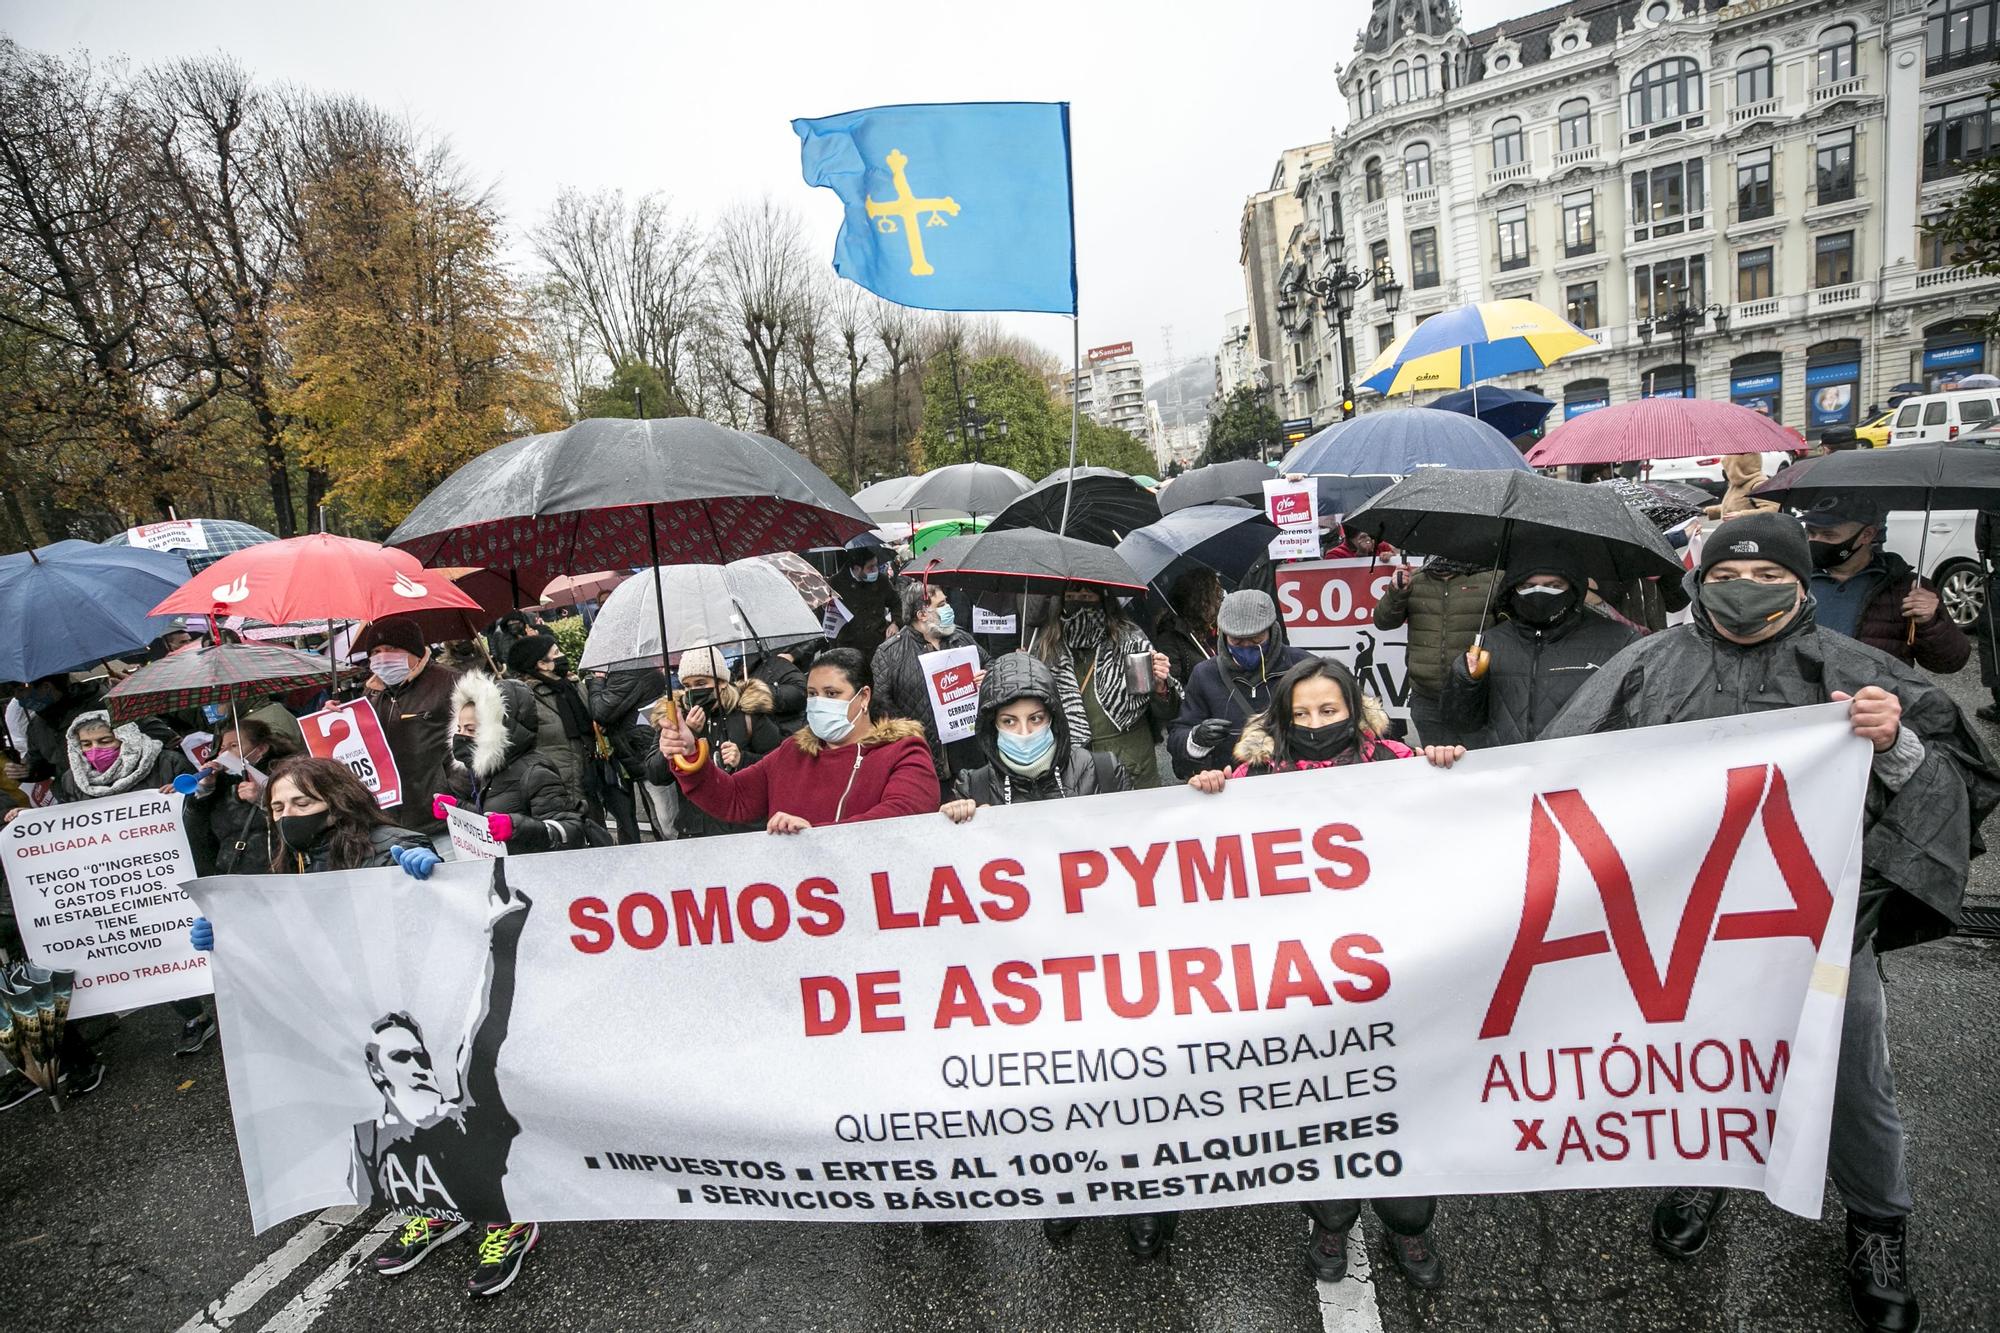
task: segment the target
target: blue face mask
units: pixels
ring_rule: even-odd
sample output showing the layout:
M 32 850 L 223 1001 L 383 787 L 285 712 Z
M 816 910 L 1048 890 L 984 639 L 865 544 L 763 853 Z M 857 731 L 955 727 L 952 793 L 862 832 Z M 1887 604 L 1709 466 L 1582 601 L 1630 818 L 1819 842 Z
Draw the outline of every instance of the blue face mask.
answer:
M 1240 669 L 1247 671 L 1258 669 L 1263 659 L 1264 645 L 1245 645 L 1227 644 L 1227 652 L 1233 663 Z
M 937 607 L 934 613 L 935 622 L 939 632 L 943 634 L 950 634 L 955 628 L 955 610 L 948 604 Z
M 1045 774 L 1049 767 L 1044 762 L 1056 747 L 1056 728 L 1045 727 L 1040 731 L 1031 731 L 1025 735 L 1004 731 L 994 737 L 1002 759 L 1008 768 L 1020 773 L 1032 770 Z
M 807 725 L 816 737 L 826 744 L 837 745 L 846 739 L 856 727 L 848 712 L 852 700 L 843 700 L 812 697 L 807 699 L 806 714 Z
M 879 567 L 865 571 L 856 570 L 855 576 L 860 583 L 873 583 L 878 580 L 880 572 Z

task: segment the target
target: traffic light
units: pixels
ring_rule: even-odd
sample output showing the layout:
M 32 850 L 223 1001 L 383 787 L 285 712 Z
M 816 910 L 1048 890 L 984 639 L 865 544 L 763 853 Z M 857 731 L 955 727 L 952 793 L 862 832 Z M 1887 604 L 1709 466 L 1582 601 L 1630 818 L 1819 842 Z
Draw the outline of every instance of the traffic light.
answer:
M 1344 419 L 1351 419 L 1355 413 L 1355 401 L 1350 397 L 1343 399 L 1341 406 L 1342 413 Z

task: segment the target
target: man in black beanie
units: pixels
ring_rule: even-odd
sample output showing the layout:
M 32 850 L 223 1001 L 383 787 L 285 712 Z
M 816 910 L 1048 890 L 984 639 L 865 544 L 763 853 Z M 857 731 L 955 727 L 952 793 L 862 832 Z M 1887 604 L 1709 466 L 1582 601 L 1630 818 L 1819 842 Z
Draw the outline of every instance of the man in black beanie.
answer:
M 1902 1333 L 1918 1328 L 1919 1307 L 1911 1289 L 1905 1238 L 1906 1218 L 1913 1208 L 1885 1032 L 1886 999 L 1877 954 L 1948 934 L 1959 921 L 1974 830 L 2000 800 L 2000 773 L 1952 699 L 1916 669 L 1814 622 L 1811 550 L 1798 519 L 1777 512 L 1734 517 L 1712 530 L 1690 584 L 1694 621 L 1641 639 L 1600 669 L 1543 733 L 1552 738 L 1840 701 L 1849 702 L 1852 729 L 1875 749 L 1863 817 L 1863 864 L 1831 1125 L 1829 1168 L 1847 1211 L 1845 1275 L 1855 1316 L 1869 1330 Z M 1707 1244 L 1727 1191 L 1680 1187 L 1660 1199 L 1651 1222 L 1654 1245 L 1672 1258 L 1691 1258 Z

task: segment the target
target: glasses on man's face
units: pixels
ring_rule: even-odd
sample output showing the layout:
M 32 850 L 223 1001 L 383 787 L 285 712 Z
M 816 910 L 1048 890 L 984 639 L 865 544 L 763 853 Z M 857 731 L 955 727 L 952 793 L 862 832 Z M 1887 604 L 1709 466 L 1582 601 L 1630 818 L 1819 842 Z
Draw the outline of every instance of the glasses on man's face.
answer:
M 402 1065 L 411 1065 L 428 1071 L 433 1066 L 428 1051 L 421 1048 L 413 1048 L 388 1052 L 389 1061 Z

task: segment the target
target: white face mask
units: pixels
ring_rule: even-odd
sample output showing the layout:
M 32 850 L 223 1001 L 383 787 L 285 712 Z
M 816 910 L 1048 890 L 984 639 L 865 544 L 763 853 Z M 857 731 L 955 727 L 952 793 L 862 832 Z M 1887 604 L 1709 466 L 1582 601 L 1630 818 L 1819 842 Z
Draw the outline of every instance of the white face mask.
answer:
M 393 687 L 406 682 L 412 674 L 409 655 L 398 650 L 378 650 L 370 653 L 369 663 L 371 671 L 386 684 Z
M 848 713 L 852 701 L 817 697 L 809 697 L 806 710 L 807 723 L 814 735 L 827 744 L 839 744 L 854 730 L 855 724 Z

